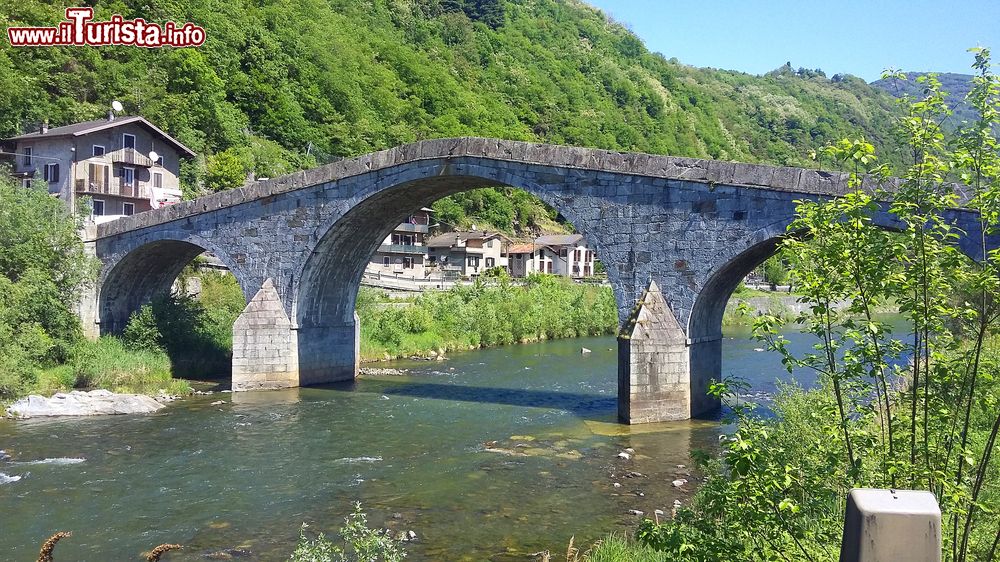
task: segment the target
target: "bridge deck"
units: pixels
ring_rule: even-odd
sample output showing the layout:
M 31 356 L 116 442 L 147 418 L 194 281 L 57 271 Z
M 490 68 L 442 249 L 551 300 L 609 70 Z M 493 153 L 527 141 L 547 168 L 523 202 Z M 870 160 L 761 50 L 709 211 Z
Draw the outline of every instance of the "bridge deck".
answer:
M 102 238 L 244 203 L 271 196 L 417 161 L 453 158 L 479 158 L 553 167 L 565 170 L 577 169 L 735 186 L 743 186 L 781 191 L 834 196 L 844 194 L 847 188 L 847 175 L 839 172 L 638 153 L 618 152 L 596 149 L 473 137 L 420 141 L 255 183 L 246 187 L 213 194 L 167 207 L 130 216 L 98 226 L 97 237 Z

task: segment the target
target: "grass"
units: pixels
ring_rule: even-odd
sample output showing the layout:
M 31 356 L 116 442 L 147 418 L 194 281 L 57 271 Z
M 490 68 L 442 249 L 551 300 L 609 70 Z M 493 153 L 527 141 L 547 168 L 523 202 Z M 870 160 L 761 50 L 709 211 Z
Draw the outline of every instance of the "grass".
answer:
M 172 378 L 170 358 L 163 352 L 157 351 L 130 349 L 118 338 L 106 336 L 96 340 L 84 340 L 75 346 L 69 364 L 75 379 L 75 386 L 104 388 L 116 392 L 127 392 L 151 394 L 162 390 L 169 393 L 182 393 L 191 391 L 187 381 Z
M 377 291 L 365 288 L 359 293 L 357 309 L 361 325 L 361 361 L 373 361 L 410 356 L 424 356 L 445 351 L 464 350 L 561 338 L 614 334 L 617 328 L 617 308 L 610 288 L 579 284 L 560 277 L 537 274 L 517 286 L 504 277 L 478 282 L 473 286 L 458 286 L 448 291 L 424 293 L 404 307 L 386 306 L 388 299 Z
M 186 380 L 173 378 L 170 361 L 166 354 L 158 351 L 128 349 L 120 339 L 108 335 L 97 340 L 82 340 L 73 346 L 68 361 L 64 364 L 40 370 L 36 382 L 24 394 L 35 394 L 48 395 L 77 388 L 100 388 L 122 393 L 156 394 L 162 391 L 169 394 L 187 394 L 192 389 Z
M 571 539 L 565 555 L 566 562 L 673 562 L 667 553 L 659 552 L 640 544 L 627 536 L 617 533 L 611 533 L 595 543 L 586 550 L 581 552 L 579 548 L 575 547 Z M 540 555 L 539 562 L 552 562 L 553 558 L 550 553 L 546 552 Z M 561 556 L 554 559 L 561 560 Z

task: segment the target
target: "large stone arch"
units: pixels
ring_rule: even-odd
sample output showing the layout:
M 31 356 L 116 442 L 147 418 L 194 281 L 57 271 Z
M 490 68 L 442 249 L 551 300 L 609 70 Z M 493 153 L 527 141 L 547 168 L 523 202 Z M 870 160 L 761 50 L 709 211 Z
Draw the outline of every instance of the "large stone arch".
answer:
M 460 166 L 441 166 L 436 163 L 412 170 L 405 181 L 376 181 L 368 188 L 357 193 L 350 199 L 347 212 L 320 226 L 316 243 L 296 276 L 292 313 L 297 333 L 299 383 L 305 385 L 353 379 L 358 369 L 358 326 L 354 309 L 361 279 L 366 266 L 386 236 L 413 211 L 449 195 L 482 187 L 511 187 L 528 191 L 556 209 L 585 236 L 600 260 L 607 254 L 599 242 L 588 235 L 590 221 L 564 200 L 561 193 L 566 184 L 558 181 L 543 186 L 506 167 L 504 162 L 486 162 Z M 617 281 L 618 270 L 609 269 L 614 295 L 621 311 L 630 306 Z

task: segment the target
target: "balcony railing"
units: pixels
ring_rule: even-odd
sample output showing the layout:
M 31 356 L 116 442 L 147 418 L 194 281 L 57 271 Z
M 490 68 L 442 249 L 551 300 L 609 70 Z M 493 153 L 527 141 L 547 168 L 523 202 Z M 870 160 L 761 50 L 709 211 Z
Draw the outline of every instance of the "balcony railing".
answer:
M 155 163 L 145 155 L 131 148 L 123 148 L 106 154 L 113 163 L 118 163 L 126 165 L 132 165 L 144 167 L 153 167 Z
M 379 252 L 386 253 L 408 254 L 423 255 L 427 253 L 427 246 L 396 244 L 382 244 L 379 248 Z
M 401 223 L 395 230 L 400 232 L 417 233 L 427 233 L 429 229 L 428 225 L 422 224 Z
M 120 178 L 114 178 L 104 182 L 96 182 L 85 179 L 76 179 L 75 191 L 86 194 L 93 194 L 110 195 L 127 198 L 151 200 L 151 191 L 148 184 L 140 182 L 135 182 L 131 184 L 126 184 L 122 182 Z

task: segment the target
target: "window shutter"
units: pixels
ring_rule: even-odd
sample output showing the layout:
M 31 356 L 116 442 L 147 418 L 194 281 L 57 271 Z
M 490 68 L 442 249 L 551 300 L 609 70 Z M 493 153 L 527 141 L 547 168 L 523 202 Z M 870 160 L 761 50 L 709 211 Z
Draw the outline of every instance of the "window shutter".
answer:
M 54 164 L 52 173 L 53 177 L 49 180 L 52 182 L 58 182 L 60 181 L 59 164 L 57 163 L 58 164 Z

